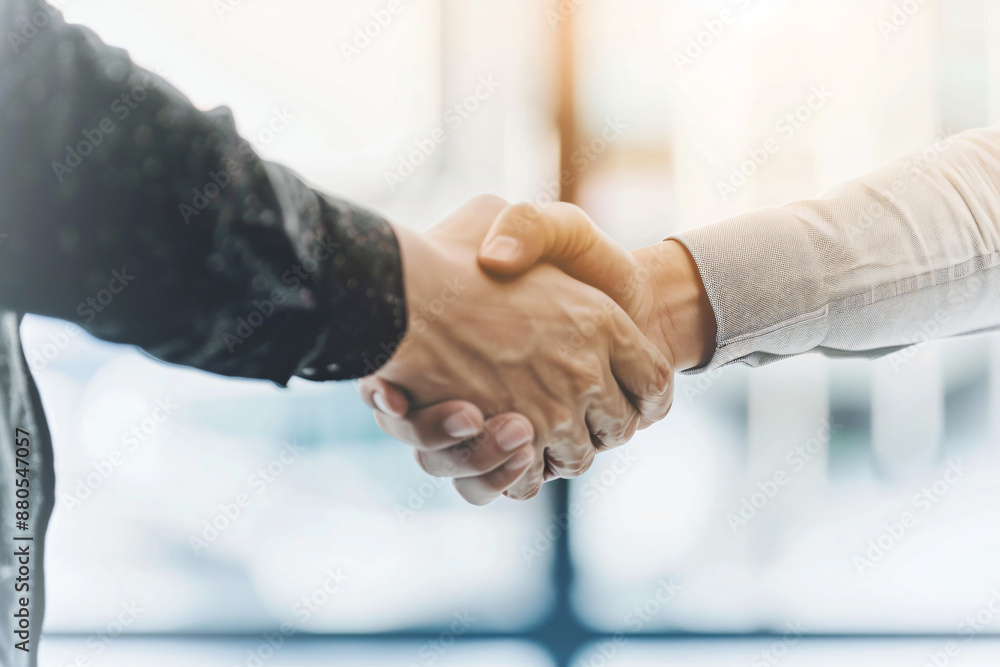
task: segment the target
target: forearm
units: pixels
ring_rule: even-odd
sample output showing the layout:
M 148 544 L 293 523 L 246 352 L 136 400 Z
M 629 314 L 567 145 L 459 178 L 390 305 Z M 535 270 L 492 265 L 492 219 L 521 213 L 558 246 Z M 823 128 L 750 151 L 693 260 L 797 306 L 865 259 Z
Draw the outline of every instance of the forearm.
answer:
M 838 187 L 822 199 L 760 210 L 675 236 L 693 255 L 717 320 L 715 351 L 705 369 L 735 362 L 758 365 L 803 352 L 819 351 L 832 356 L 877 356 L 926 339 L 987 330 L 1000 326 L 1000 262 L 1000 132 L 992 128 L 963 133 L 920 155 L 900 161 Z
M 50 16 L 47 24 L 10 43 L 0 78 L 0 200 L 4 207 L 0 231 L 0 307 L 73 320 L 106 340 L 139 345 L 158 358 L 227 375 L 266 378 L 282 383 L 295 373 L 316 379 L 350 378 L 375 371 L 406 330 L 401 271 L 395 238 L 388 224 L 371 214 L 311 190 L 285 168 L 264 163 L 237 134 L 229 110 L 202 112 L 162 79 L 133 65 L 124 51 L 106 46 L 87 29 L 65 24 L 59 14 L 35 0 L 13 0 L 0 5 L 1 33 L 20 37 L 22 21 L 40 13 Z

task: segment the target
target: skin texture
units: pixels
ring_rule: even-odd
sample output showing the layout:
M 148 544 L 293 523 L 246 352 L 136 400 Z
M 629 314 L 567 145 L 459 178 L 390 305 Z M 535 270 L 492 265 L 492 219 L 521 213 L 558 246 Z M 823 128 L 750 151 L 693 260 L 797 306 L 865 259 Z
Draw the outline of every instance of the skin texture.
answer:
M 407 335 L 389 363 L 363 384 L 362 393 L 378 410 L 380 424 L 386 431 L 418 446 L 417 460 L 428 472 L 460 479 L 479 478 L 476 485 L 456 484 L 463 496 L 475 503 L 487 502 L 501 491 L 518 500 L 534 496 L 546 477 L 576 477 L 590 467 L 596 452 L 625 443 L 639 427 L 663 417 L 671 404 L 671 361 L 606 293 L 572 278 L 551 264 L 541 263 L 502 281 L 486 273 L 476 259 L 486 231 L 508 205 L 496 197 L 480 197 L 468 203 L 424 235 L 397 228 L 403 265 L 409 323 Z M 447 405 L 458 395 L 479 411 L 469 413 L 462 404 L 456 416 Z M 482 415 L 498 416 L 486 423 Z M 410 418 L 393 417 L 394 411 Z
M 715 348 L 716 324 L 714 314 L 694 259 L 679 242 L 671 240 L 629 252 L 613 241 L 576 205 L 555 203 L 541 208 L 532 204 L 514 204 L 500 213 L 484 240 L 479 255 L 480 264 L 495 275 L 516 275 L 541 261 L 552 263 L 569 275 L 602 291 L 615 300 L 640 328 L 674 363 L 675 370 L 684 370 L 706 364 Z M 497 238 L 512 239 L 497 244 L 508 251 L 498 256 L 490 252 Z M 508 250 L 516 244 L 516 253 Z

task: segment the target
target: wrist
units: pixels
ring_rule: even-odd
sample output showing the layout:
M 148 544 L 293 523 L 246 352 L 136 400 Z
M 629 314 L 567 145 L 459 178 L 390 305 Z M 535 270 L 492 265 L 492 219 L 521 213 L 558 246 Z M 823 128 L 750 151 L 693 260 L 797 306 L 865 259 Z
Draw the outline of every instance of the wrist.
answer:
M 678 241 L 670 239 L 658 244 L 635 250 L 633 254 L 638 264 L 646 269 L 651 308 L 649 323 L 659 334 L 651 338 L 659 345 L 666 347 L 677 371 L 700 367 L 708 363 L 716 350 L 716 319 L 696 263 L 686 247 Z
M 426 327 L 425 310 L 434 286 L 443 282 L 439 271 L 447 271 L 448 259 L 427 235 L 403 226 L 394 227 L 399 245 L 407 312 L 407 333 L 421 333 Z

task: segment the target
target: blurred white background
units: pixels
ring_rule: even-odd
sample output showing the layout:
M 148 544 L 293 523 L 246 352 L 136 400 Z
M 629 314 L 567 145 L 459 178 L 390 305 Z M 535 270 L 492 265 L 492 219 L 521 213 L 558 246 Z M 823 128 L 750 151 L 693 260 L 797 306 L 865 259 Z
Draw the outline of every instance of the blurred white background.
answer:
M 164 366 L 135 351 L 98 342 L 61 322 L 28 317 L 22 332 L 55 437 L 58 502 L 49 537 L 47 633 L 68 634 L 43 648 L 51 665 L 68 665 L 82 654 L 96 664 L 127 664 L 130 643 L 113 638 L 128 604 L 142 609 L 122 627 L 127 633 L 246 634 L 212 663 L 251 664 L 246 652 L 285 622 L 297 633 L 442 633 L 464 614 L 476 620 L 460 634 L 526 636 L 546 620 L 601 632 L 806 633 L 990 634 L 999 628 L 989 604 L 1000 589 L 1000 449 L 1000 344 L 982 337 L 922 345 L 874 363 L 803 358 L 752 371 L 740 368 L 681 379 L 672 415 L 569 485 L 573 520 L 564 522 L 552 491 L 521 505 L 504 499 L 485 509 L 465 506 L 450 486 L 423 475 L 404 446 L 382 437 L 352 385 L 296 382 L 288 390 Z M 992 0 L 709 0 L 368 0 L 348 2 L 237 0 L 63 0 L 63 12 L 171 81 L 203 109 L 226 104 L 263 156 L 291 166 L 317 187 L 374 208 L 399 223 L 424 228 L 476 194 L 492 192 L 514 201 L 550 197 L 559 178 L 557 28 L 575 30 L 578 201 L 614 238 L 631 248 L 756 207 L 820 195 L 835 184 L 960 131 L 1000 119 L 1000 4 Z M 413 647 L 379 655 L 371 643 L 341 649 L 341 664 L 549 664 L 545 651 L 511 641 L 468 655 L 411 637 Z M 757 646 L 737 643 L 706 664 L 751 664 Z M 629 647 L 618 664 L 668 664 L 662 654 Z M 568 537 L 575 578 L 563 582 L 554 540 Z M 770 139 L 780 148 L 748 176 L 737 171 Z M 985 640 L 963 653 L 964 664 L 996 664 Z M 822 661 L 792 642 L 787 664 L 846 664 Z M 278 135 L 260 134 L 278 109 L 295 120 Z M 584 649 L 578 664 L 598 664 L 600 644 Z

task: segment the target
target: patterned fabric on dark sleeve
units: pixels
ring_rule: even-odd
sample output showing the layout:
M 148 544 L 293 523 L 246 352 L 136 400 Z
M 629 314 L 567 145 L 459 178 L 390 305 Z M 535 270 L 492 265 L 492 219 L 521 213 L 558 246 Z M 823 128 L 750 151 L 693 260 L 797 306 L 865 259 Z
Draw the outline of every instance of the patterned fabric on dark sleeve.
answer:
M 134 66 L 124 51 L 104 45 L 89 29 L 66 24 L 57 12 L 38 0 L 8 0 L 0 4 L 0 33 L 16 35 L 0 54 L 0 252 L 0 307 L 72 320 L 102 339 L 137 345 L 160 359 L 227 375 L 268 379 L 284 384 L 294 373 L 318 379 L 351 378 L 374 370 L 405 330 L 399 251 L 390 226 L 379 217 L 309 189 L 288 169 L 264 163 L 237 134 L 228 109 L 202 112 L 161 78 Z M 45 16 L 45 26 L 27 29 L 33 16 Z

